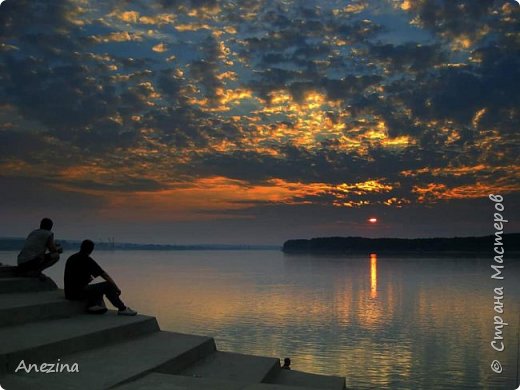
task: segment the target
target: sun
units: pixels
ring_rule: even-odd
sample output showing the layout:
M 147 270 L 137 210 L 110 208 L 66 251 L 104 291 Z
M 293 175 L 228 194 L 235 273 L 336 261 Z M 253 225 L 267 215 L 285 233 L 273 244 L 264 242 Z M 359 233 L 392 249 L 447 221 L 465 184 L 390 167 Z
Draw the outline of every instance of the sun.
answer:
M 373 217 L 372 217 L 367 220 L 371 223 L 376 223 L 378 222 L 377 218 Z

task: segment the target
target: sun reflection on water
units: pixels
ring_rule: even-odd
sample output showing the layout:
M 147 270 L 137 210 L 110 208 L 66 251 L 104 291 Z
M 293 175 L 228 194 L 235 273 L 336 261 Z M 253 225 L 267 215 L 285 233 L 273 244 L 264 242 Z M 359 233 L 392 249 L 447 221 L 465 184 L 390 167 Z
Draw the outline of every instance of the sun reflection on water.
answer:
M 371 254 L 370 255 L 370 278 L 371 294 L 371 298 L 377 298 L 377 254 L 373 253 Z

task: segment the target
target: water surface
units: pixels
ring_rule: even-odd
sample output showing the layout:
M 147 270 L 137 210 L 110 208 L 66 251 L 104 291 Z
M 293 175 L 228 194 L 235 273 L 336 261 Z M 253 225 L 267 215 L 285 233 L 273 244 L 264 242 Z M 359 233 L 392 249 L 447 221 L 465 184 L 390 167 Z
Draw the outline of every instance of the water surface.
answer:
M 346 377 L 347 385 L 354 388 L 439 389 L 515 389 L 520 292 L 520 262 L 507 261 L 503 281 L 491 280 L 490 259 L 353 257 L 304 255 L 291 256 L 275 251 L 100 251 L 92 255 L 120 285 L 125 303 L 141 312 L 156 315 L 162 329 L 213 336 L 221 350 L 280 357 L 291 357 L 294 369 Z M 493 287 L 504 286 L 504 320 L 510 324 L 505 330 L 506 351 L 499 353 L 490 347 L 494 332 Z M 62 286 L 64 260 L 47 273 Z M 495 358 L 501 361 L 504 371 L 499 375 L 492 372 L 489 365 Z M 15 255 L 9 252 L 0 252 L 0 261 L 13 264 Z

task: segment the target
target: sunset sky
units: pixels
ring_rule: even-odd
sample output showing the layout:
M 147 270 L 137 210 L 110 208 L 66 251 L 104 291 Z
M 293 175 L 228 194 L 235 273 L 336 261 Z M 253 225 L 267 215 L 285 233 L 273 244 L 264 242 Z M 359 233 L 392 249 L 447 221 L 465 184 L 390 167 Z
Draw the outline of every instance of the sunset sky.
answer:
M 106 240 L 110 236 L 121 242 L 282 244 L 286 239 L 322 236 L 415 237 L 484 235 L 493 233 L 491 193 L 504 195 L 506 232 L 520 231 L 520 137 L 520 6 L 513 0 L 358 0 L 348 1 L 234 0 L 184 0 L 90 1 L 6 0 L 0 7 L 0 213 L 2 220 L 0 236 L 25 236 L 44 216 L 53 218 L 57 238 Z

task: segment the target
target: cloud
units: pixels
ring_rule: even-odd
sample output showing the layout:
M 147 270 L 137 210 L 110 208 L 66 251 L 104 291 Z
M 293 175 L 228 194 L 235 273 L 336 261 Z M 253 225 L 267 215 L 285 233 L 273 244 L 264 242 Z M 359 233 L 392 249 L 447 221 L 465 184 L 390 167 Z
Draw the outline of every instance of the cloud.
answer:
M 0 195 L 0 203 L 3 214 L 12 214 L 13 212 L 22 214 L 33 213 L 40 213 L 40 215 L 46 215 L 57 210 L 66 211 L 70 213 L 90 211 L 95 210 L 106 205 L 105 200 L 101 197 L 83 193 L 78 191 L 67 191 L 55 186 L 52 180 L 46 178 L 0 177 L 0 186 L 3 188 L 9 188 L 9 191 L 2 191 Z
M 410 42 L 400 45 L 387 44 L 381 45 L 374 45 L 370 47 L 370 54 L 375 58 L 381 61 L 383 66 L 387 66 L 391 72 L 421 72 L 439 65 L 445 64 L 448 58 L 441 45 L 437 44 L 431 45 L 426 45 Z
M 517 48 L 517 19 L 514 9 L 498 2 L 397 1 L 374 8 L 362 0 L 344 6 L 334 2 L 316 2 L 164 0 L 137 3 L 92 1 L 87 8 L 81 1 L 47 2 L 23 0 L 5 3 L 0 18 L 0 149 L 2 166 L 12 171 L 11 177 L 41 178 L 52 191 L 79 194 L 74 200 L 108 211 L 116 207 L 121 214 L 135 202 L 144 218 L 147 207 L 160 214 L 153 202 L 165 207 L 174 198 L 180 203 L 170 209 L 188 219 L 190 209 L 198 217 L 257 216 L 260 208 L 317 206 L 333 210 L 378 207 L 391 209 L 485 197 L 485 191 L 519 192 L 512 173 L 517 165 L 520 66 Z M 207 201 L 210 195 L 219 199 L 218 206 Z M 59 177 L 48 178 L 44 171 L 57 172 Z M 90 203 L 91 196 L 102 203 Z
M 455 43 L 452 47 L 463 49 L 468 49 L 484 39 L 491 30 L 500 32 L 508 22 L 503 18 L 511 12 L 510 8 L 512 4 L 506 5 L 502 2 L 496 1 L 484 1 L 476 2 L 469 0 L 463 0 L 455 2 L 447 0 L 438 1 L 434 0 L 420 0 L 418 1 L 406 1 L 401 4 L 401 8 L 413 16 L 413 23 L 421 27 L 432 31 L 437 34 L 442 38 Z

